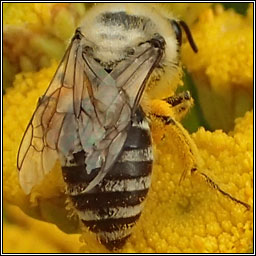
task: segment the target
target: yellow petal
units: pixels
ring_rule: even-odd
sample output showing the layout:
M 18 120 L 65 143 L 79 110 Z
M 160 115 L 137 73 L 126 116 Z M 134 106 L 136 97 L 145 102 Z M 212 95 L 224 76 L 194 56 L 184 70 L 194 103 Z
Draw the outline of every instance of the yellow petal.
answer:
M 243 116 L 244 113 L 252 108 L 253 96 L 252 98 L 253 86 L 253 28 L 252 23 L 248 22 L 251 11 L 248 12 L 248 18 L 236 13 L 231 9 L 225 11 L 219 4 L 215 9 L 208 9 L 201 14 L 197 23 L 192 28 L 192 33 L 199 50 L 198 54 L 193 53 L 188 43 L 184 47 L 182 53 L 182 59 L 191 74 L 196 84 L 200 103 L 204 116 L 213 130 L 220 128 L 229 131 L 234 127 L 234 121 L 236 117 Z

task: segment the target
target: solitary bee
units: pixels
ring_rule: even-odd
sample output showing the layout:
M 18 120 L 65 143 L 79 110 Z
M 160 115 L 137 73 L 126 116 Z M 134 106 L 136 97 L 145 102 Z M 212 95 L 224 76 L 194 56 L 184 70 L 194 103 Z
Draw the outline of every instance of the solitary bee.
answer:
M 180 63 L 179 54 L 182 41 L 182 27 L 186 33 L 188 40 L 193 50 L 197 53 L 197 48 L 185 23 L 158 12 L 152 7 L 139 6 L 139 4 L 106 4 L 92 8 L 87 14 L 80 27 L 78 27 L 64 56 L 46 92 L 41 98 L 25 132 L 19 149 L 17 163 L 20 183 L 25 193 L 29 194 L 34 186 L 42 181 L 43 177 L 51 170 L 58 159 L 61 163 L 63 177 L 66 184 L 66 191 L 81 221 L 92 231 L 96 233 L 101 243 L 110 250 L 122 248 L 141 214 L 144 202 L 149 189 L 153 160 L 150 117 L 159 118 L 167 125 L 175 127 L 173 130 L 185 145 L 191 147 L 190 154 L 196 159 L 195 147 L 185 130 L 173 117 L 157 115 L 150 108 L 148 92 L 156 87 L 166 86 L 166 81 L 172 82 L 180 76 Z M 181 116 L 187 112 L 192 103 L 192 98 L 188 92 L 162 99 Z M 182 174 L 182 180 L 188 171 L 197 171 L 196 160 L 192 166 Z M 223 193 L 216 184 L 205 175 L 200 173 L 209 183 Z

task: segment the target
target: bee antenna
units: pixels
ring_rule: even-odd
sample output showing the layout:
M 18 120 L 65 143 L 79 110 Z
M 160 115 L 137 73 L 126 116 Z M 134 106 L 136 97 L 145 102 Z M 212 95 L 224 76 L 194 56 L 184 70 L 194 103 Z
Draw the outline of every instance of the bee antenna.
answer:
M 179 23 L 185 32 L 188 40 L 190 44 L 191 47 L 196 54 L 198 51 L 197 45 L 196 44 L 192 36 L 192 34 L 188 26 L 185 22 L 181 20 L 180 22 L 179 20 Z

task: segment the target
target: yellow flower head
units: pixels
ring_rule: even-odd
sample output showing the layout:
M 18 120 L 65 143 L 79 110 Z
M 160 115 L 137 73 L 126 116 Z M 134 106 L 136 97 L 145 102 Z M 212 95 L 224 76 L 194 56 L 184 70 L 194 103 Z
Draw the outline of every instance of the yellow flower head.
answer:
M 251 246 L 252 240 L 252 213 L 247 211 L 241 206 L 212 190 L 204 181 L 192 176 L 188 178 L 179 186 L 179 181 L 183 168 L 183 153 L 178 151 L 175 143 L 168 138 L 168 128 L 160 127 L 162 124 L 155 123 L 152 128 L 156 139 L 158 143 L 156 148 L 157 158 L 153 172 L 153 183 L 142 216 L 136 227 L 132 236 L 125 246 L 122 252 L 247 252 Z M 22 74 L 18 75 L 15 81 L 14 88 L 8 90 L 4 98 L 5 113 L 4 118 L 4 169 L 3 176 L 4 184 L 3 188 L 4 200 L 17 205 L 30 215 L 43 220 L 55 223 L 62 229 L 69 233 L 77 229 L 77 220 L 67 218 L 68 213 L 65 209 L 64 185 L 59 166 L 54 169 L 44 181 L 28 197 L 23 193 L 18 183 L 18 177 L 16 169 L 16 161 L 17 151 L 24 129 L 34 109 L 30 106 L 35 106 L 38 98 L 42 94 L 56 67 L 55 63 L 51 68 L 42 70 L 38 73 Z M 252 133 L 253 129 L 252 122 L 252 112 L 248 112 L 244 118 L 238 120 L 234 132 L 229 135 L 219 131 L 213 133 L 200 129 L 193 137 L 199 149 L 203 162 L 204 171 L 207 170 L 224 189 L 239 199 L 252 204 Z M 82 237 L 86 244 L 83 248 L 84 252 L 101 252 L 105 250 L 87 230 Z M 166 137 L 162 140 L 158 133 L 162 133 L 163 128 L 166 129 Z
M 5 208 L 6 220 L 3 229 L 3 238 L 4 236 L 3 251 L 5 253 L 79 253 L 81 245 L 79 241 L 79 234 L 72 234 L 72 235 L 64 233 L 56 226 L 49 223 L 40 221 L 33 218 L 29 217 L 21 211 L 18 207 L 5 204 Z
M 179 146 L 179 138 L 173 138 L 171 128 L 154 119 L 151 127 L 154 141 L 155 161 L 153 171 L 152 184 L 141 217 L 128 241 L 120 252 L 139 253 L 243 253 L 252 250 L 253 232 L 253 221 L 252 210 L 248 210 L 243 206 L 211 188 L 200 175 L 188 175 L 180 184 L 180 178 L 184 170 L 184 166 L 188 165 L 190 152 Z M 56 61 L 50 67 L 42 69 L 38 72 L 19 73 L 16 77 L 13 86 L 7 89 L 4 98 L 3 141 L 3 192 L 5 202 L 19 206 L 26 214 L 43 221 L 53 223 L 66 233 L 77 233 L 81 232 L 79 221 L 73 214 L 72 206 L 68 202 L 64 192 L 65 186 L 59 164 L 57 164 L 41 183 L 33 189 L 30 195 L 25 195 L 19 185 L 16 165 L 17 153 L 22 136 L 39 98 L 44 92 L 57 67 Z M 208 132 L 203 127 L 191 136 L 198 149 L 198 155 L 201 160 L 200 171 L 205 173 L 211 178 L 225 191 L 234 197 L 252 206 L 253 202 L 253 111 L 245 113 L 244 117 L 236 120 L 235 128 L 228 134 L 222 131 Z M 50 240 L 59 245 L 61 239 L 69 239 L 58 233 L 59 231 L 49 226 L 43 236 L 57 239 L 42 240 L 40 252 L 78 252 L 70 244 L 70 251 L 66 245 L 65 250 L 56 249 Z M 108 252 L 97 240 L 97 238 L 83 226 L 80 238 L 81 251 L 85 253 Z M 4 240 L 5 252 L 12 252 L 7 246 L 11 246 L 11 236 L 28 236 L 24 230 L 12 230 L 9 224 L 5 224 Z M 27 223 L 38 237 L 42 236 L 38 231 L 37 224 Z M 166 106 L 158 105 L 158 111 L 169 112 Z M 27 247 L 19 252 L 36 252 Z M 13 210 L 6 210 L 7 214 L 12 215 Z M 72 235 L 68 235 L 71 242 L 75 239 Z M 31 237 L 27 237 L 30 242 Z
M 14 4 L 10 3 L 4 3 L 4 15 L 3 48 L 4 56 L 3 60 L 4 66 L 4 88 L 11 85 L 15 74 L 22 71 L 35 71 L 40 69 L 40 68 L 49 66 L 52 58 L 59 60 L 62 56 L 69 38 L 71 37 L 80 19 L 85 13 L 86 4 L 81 3 L 77 4 L 65 3 L 18 3 Z
M 182 58 L 184 63 L 192 75 L 197 86 L 199 101 L 205 117 L 213 130 L 220 128 L 228 131 L 233 128 L 235 118 L 241 116 L 248 110 L 252 109 L 253 75 L 253 27 L 251 21 L 252 7 L 250 10 L 247 17 L 236 13 L 231 9 L 224 11 L 222 6 L 218 5 L 213 9 L 207 9 L 199 16 L 199 20 L 192 28 L 192 34 L 198 46 L 199 52 L 195 55 L 191 50 L 189 44 L 184 45 L 182 52 Z

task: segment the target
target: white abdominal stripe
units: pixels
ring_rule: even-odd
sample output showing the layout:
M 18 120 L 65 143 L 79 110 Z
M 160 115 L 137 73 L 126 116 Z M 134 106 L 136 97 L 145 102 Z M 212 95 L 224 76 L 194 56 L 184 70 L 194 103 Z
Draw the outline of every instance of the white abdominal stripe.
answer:
M 144 119 L 142 122 L 138 122 L 137 124 L 137 122 L 133 123 L 133 127 L 137 127 L 143 130 L 148 131 L 150 130 L 150 128 L 148 123 L 149 122 Z
M 149 188 L 151 183 L 151 177 L 149 176 L 145 176 L 147 177 L 141 177 L 133 179 L 115 180 L 104 180 L 105 185 L 101 186 L 101 191 L 104 192 L 120 192 L 135 191 L 144 190 Z
M 105 241 L 109 243 L 109 242 L 119 240 L 126 237 L 128 238 L 128 237 L 131 233 L 131 229 L 120 229 L 122 230 L 118 230 L 109 232 L 103 231 L 105 232 L 98 232 L 97 234 L 100 239 L 104 239 Z
M 151 182 L 151 177 L 149 174 L 148 176 L 135 178 L 131 179 L 115 180 L 104 179 L 97 187 L 98 187 L 99 193 L 102 192 L 129 192 L 142 190 L 149 189 Z M 78 184 L 80 185 L 74 185 L 67 188 L 67 194 L 73 196 L 75 196 L 83 194 L 86 188 L 86 186 L 83 187 L 82 184 Z
M 77 213 L 80 219 L 86 221 L 100 221 L 114 219 L 120 219 L 133 217 L 138 215 L 142 212 L 143 204 L 138 204 L 138 205 L 123 207 L 99 208 L 100 209 L 81 211 L 77 211 Z
M 140 162 L 153 161 L 153 155 L 152 148 L 151 146 L 143 149 L 139 149 L 125 150 L 118 161 L 119 162 Z

